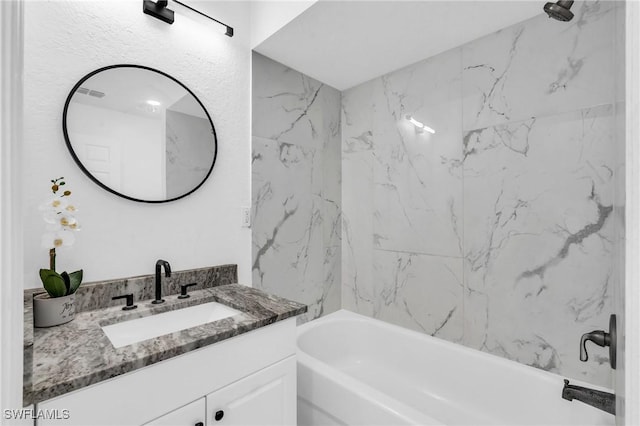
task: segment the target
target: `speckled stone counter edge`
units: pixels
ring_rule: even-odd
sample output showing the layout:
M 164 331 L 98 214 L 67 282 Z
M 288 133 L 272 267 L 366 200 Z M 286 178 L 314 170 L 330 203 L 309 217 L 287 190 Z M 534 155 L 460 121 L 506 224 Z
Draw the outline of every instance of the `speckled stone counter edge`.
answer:
M 85 289 L 76 302 L 80 307 L 75 320 L 62 326 L 33 330 L 32 298 L 42 290 L 25 290 L 25 360 L 23 405 L 52 398 L 83 387 L 187 352 L 305 312 L 307 306 L 267 294 L 259 290 L 232 283 L 237 281 L 237 265 L 225 265 L 176 272 L 163 286 L 163 295 L 179 294 L 179 285 L 197 281 L 197 290 L 191 291 L 193 298 L 180 301 L 173 295 L 171 302 L 159 306 L 148 304 L 141 306 L 137 312 L 124 312 L 110 300 L 113 295 L 133 292 L 149 302 L 154 292 L 154 275 L 84 284 Z M 99 327 L 112 323 L 201 303 L 217 301 L 243 311 L 239 315 L 115 350 Z M 73 372 L 59 370 L 50 350 L 61 335 L 72 336 L 77 332 L 88 338 L 71 340 L 81 342 L 82 346 L 97 347 L 102 349 L 86 352 L 72 347 L 54 348 L 53 353 L 65 360 L 74 355 L 79 357 Z M 96 357 L 101 364 L 101 368 L 82 368 L 82 365 L 96 365 Z M 91 346 L 86 344 L 87 339 L 93 339 Z M 37 352 L 46 346 L 42 354 Z M 94 299 L 87 303 L 86 298 Z

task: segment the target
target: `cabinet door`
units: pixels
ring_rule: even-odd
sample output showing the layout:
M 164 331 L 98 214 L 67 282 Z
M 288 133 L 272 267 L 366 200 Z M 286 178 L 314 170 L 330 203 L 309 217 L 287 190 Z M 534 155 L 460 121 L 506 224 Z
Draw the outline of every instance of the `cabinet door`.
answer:
M 217 426 L 290 425 L 296 425 L 296 366 L 295 355 L 242 379 L 206 396 L 207 412 L 207 426 Z
M 170 412 L 145 424 L 144 426 L 204 426 L 205 422 L 205 417 L 206 407 L 205 398 L 201 398 L 193 402 Z

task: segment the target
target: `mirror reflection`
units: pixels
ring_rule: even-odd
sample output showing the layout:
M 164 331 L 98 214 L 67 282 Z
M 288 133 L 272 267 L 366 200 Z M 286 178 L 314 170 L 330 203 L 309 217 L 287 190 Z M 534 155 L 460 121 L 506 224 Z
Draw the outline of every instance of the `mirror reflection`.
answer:
M 197 189 L 207 179 L 215 163 L 217 144 L 214 126 L 204 106 L 188 88 L 169 75 L 147 67 L 132 65 L 116 65 L 94 71 L 79 81 L 69 95 L 64 111 L 63 124 L 66 141 L 72 155 L 84 172 L 99 185 L 111 192 L 132 200 L 148 202 L 164 202 L 181 198 Z

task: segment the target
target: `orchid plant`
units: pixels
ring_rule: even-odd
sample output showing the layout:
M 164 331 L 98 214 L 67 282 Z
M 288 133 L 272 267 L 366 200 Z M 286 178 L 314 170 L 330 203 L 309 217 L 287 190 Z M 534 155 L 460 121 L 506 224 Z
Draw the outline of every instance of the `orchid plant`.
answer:
M 40 275 L 43 285 L 49 296 L 53 298 L 66 296 L 75 293 L 82 281 L 83 269 L 70 273 L 64 272 L 56 273 L 56 249 L 70 246 L 75 242 L 74 232 L 79 231 L 80 227 L 75 215 L 78 209 L 74 204 L 70 202 L 71 191 L 62 189 L 66 184 L 63 177 L 51 180 L 51 189 L 53 196 L 40 206 L 44 220 L 47 224 L 47 230 L 42 239 L 42 246 L 49 249 L 50 269 L 40 269 Z

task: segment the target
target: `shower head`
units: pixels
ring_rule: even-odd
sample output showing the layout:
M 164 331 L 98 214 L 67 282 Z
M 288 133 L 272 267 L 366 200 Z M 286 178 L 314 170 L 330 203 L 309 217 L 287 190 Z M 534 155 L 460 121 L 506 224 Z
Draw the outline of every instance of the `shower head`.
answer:
M 565 0 L 561 0 L 555 3 L 550 2 L 546 3 L 544 7 L 544 11 L 548 14 L 549 18 L 553 18 L 560 21 L 566 22 L 571 20 L 574 16 L 570 9 L 574 1 Z

